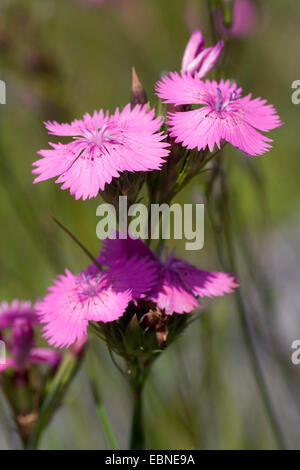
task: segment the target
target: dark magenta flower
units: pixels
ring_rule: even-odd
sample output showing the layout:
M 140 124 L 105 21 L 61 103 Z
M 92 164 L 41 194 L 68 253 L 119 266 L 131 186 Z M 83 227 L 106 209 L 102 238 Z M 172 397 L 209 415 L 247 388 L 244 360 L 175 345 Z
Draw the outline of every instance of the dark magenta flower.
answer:
M 156 282 L 147 294 L 147 298 L 157 304 L 160 309 L 164 311 L 167 315 L 186 313 L 190 312 L 199 306 L 198 297 L 206 297 L 221 296 L 227 293 L 232 293 L 238 284 L 233 275 L 227 273 L 201 270 L 193 266 L 187 262 L 174 257 L 172 253 L 166 255 L 164 259 L 158 256 L 151 251 L 145 243 L 138 239 L 126 238 L 128 239 L 107 239 L 104 243 L 104 249 L 100 257 L 101 262 L 111 267 L 117 266 L 122 258 L 126 257 L 129 259 L 137 258 L 145 261 L 149 260 L 155 265 L 157 274 Z
M 53 368 L 57 367 L 62 355 L 48 348 L 39 348 L 35 346 L 34 329 L 39 323 L 39 319 L 35 308 L 29 301 L 23 301 L 15 300 L 10 304 L 4 301 L 0 305 L 0 339 L 5 342 L 7 355 L 4 364 L 0 364 L 0 373 L 9 368 L 19 372 L 24 371 L 31 364 L 46 364 Z

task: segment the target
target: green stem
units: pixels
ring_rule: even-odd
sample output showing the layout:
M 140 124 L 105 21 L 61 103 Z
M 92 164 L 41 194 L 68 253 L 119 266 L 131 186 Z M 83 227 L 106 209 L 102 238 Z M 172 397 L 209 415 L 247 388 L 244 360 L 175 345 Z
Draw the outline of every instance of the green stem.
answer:
M 182 191 L 185 187 L 193 178 L 201 173 L 206 170 L 206 165 L 220 153 L 221 153 L 227 143 L 225 140 L 220 147 L 215 152 L 207 154 L 208 150 L 204 151 L 201 159 L 197 163 L 197 157 L 195 162 L 191 161 L 196 156 L 189 153 L 187 153 L 186 159 L 182 169 L 174 185 L 168 193 L 165 202 L 169 203 L 178 193 Z
M 130 450 L 145 450 L 145 437 L 143 423 L 143 406 L 142 399 L 143 383 L 139 384 L 135 384 L 133 387 L 133 410 L 131 427 L 130 444 Z
M 97 381 L 97 377 L 96 370 L 94 364 L 92 350 L 90 349 L 86 359 L 87 370 L 89 378 L 91 389 L 96 407 L 96 410 L 101 423 L 106 440 L 110 450 L 118 450 L 119 448 L 118 443 L 111 424 L 109 417 L 103 404 L 102 399 L 98 385 Z
M 40 408 L 37 420 L 28 444 L 27 449 L 34 450 L 38 448 L 41 437 L 53 414 L 60 402 L 69 385 L 77 371 L 81 362 L 79 358 L 75 356 L 70 352 L 68 352 L 62 361 L 57 372 L 50 385 L 44 400 Z
M 139 363 L 132 367 L 131 370 L 133 374 L 131 380 L 131 386 L 133 397 L 133 409 L 131 426 L 130 441 L 130 450 L 145 450 L 145 436 L 143 420 L 143 391 L 145 383 L 150 371 L 151 367 L 152 361 L 144 363 Z
M 207 6 L 209 17 L 210 26 L 211 32 L 211 37 L 213 44 L 216 44 L 217 40 L 217 35 L 215 25 L 215 14 L 213 2 L 212 0 L 207 0 Z
M 238 289 L 235 294 L 236 303 L 240 319 L 243 337 L 253 372 L 254 377 L 264 405 L 271 427 L 279 449 L 286 449 L 284 435 L 281 429 L 273 403 L 268 388 L 256 349 L 255 340 L 247 310 L 241 293 Z M 221 233 L 216 227 L 213 227 L 216 238 L 216 241 L 221 264 L 223 264 L 225 270 L 229 270 L 237 274 L 237 269 L 235 252 L 233 242 L 233 238 L 230 214 L 229 208 L 228 191 L 225 169 L 221 167 L 221 162 L 219 162 L 218 171 L 221 181 L 222 219 L 224 231 L 224 235 L 225 251 L 227 251 L 227 261 L 224 261 L 222 250 L 222 240 L 220 239 Z M 214 224 L 212 217 L 211 219 L 212 226 Z M 210 192 L 213 190 L 210 186 Z
M 69 236 L 82 250 L 98 268 L 100 270 L 102 270 L 102 267 L 97 260 L 91 253 L 77 238 L 70 230 L 50 213 L 48 213 L 51 219 Z
M 235 298 L 238 309 L 244 341 L 246 346 L 254 375 L 270 424 L 279 449 L 284 450 L 286 447 L 284 435 L 281 429 L 273 403 L 268 388 L 263 371 L 256 349 L 255 340 L 251 324 L 242 294 L 238 289 L 235 294 Z M 229 216 L 226 218 L 227 222 L 225 228 L 225 242 L 227 247 L 230 264 L 230 268 L 233 272 L 237 272 L 234 247 L 233 247 L 230 221 Z
M 109 450 L 118 450 L 119 448 L 118 444 L 111 425 L 108 415 L 102 402 L 100 401 L 99 401 L 96 406 L 97 412 L 98 415 L 102 425 L 103 429 L 109 448 Z
M 281 429 L 273 403 L 264 377 L 264 373 L 257 354 L 252 329 L 244 303 L 243 299 L 240 292 L 236 292 L 235 297 L 238 308 L 244 340 L 246 345 L 254 376 L 269 420 L 277 445 L 280 450 L 286 450 L 286 445 L 284 435 Z

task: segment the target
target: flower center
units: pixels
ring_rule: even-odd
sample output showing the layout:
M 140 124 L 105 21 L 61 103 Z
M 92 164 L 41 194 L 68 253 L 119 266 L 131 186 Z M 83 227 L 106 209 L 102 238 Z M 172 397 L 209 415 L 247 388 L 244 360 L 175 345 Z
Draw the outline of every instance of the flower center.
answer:
M 217 97 L 215 107 L 217 112 L 221 113 L 221 112 L 225 110 L 228 104 L 234 101 L 238 98 L 237 92 L 235 90 L 232 92 L 230 92 L 229 98 L 225 100 L 225 98 L 222 93 L 221 89 L 218 86 L 217 88 Z
M 96 296 L 99 291 L 99 280 L 101 279 L 101 275 L 89 275 L 85 273 L 81 273 L 76 281 L 77 286 L 77 296 L 80 302 L 84 302 L 90 299 L 95 296 Z
M 117 144 L 121 144 L 122 134 L 121 130 L 117 128 L 115 123 L 111 122 L 107 122 L 100 129 L 94 130 L 83 130 L 84 137 L 90 144 L 94 144 L 99 147 L 104 147 L 107 143 L 116 145 Z

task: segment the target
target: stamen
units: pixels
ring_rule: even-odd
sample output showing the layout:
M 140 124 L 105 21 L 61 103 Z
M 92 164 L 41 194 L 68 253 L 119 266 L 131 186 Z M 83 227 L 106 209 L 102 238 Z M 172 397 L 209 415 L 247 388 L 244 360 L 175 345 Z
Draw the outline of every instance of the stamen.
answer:
M 217 88 L 217 94 L 218 98 L 216 104 L 216 110 L 217 112 L 221 112 L 223 108 L 224 102 L 222 92 L 220 88 L 218 86 Z
M 99 279 L 99 275 L 93 276 L 87 274 L 83 272 L 80 275 L 76 281 L 76 284 L 78 284 L 78 289 L 77 294 L 78 298 L 81 302 L 84 301 L 88 300 L 89 298 L 93 297 L 97 294 L 98 290 L 98 288 L 97 284 Z
M 230 92 L 229 98 L 225 101 L 224 102 L 224 97 L 220 88 L 218 86 L 216 90 L 217 92 L 216 109 L 217 112 L 221 113 L 226 107 L 229 103 L 238 99 L 238 95 L 236 91 L 237 90 Z
M 223 97 L 221 89 L 218 87 L 217 88 L 217 93 L 219 100 L 222 100 Z
M 88 131 L 84 129 L 83 134 L 84 137 L 89 143 L 97 145 L 99 147 L 104 147 L 106 143 L 115 144 L 123 144 L 120 141 L 121 138 L 120 131 L 116 126 L 115 122 L 104 123 L 103 127 L 93 130 Z
M 230 93 L 230 96 L 229 101 L 234 101 L 238 98 L 236 90 L 234 90 L 234 91 Z

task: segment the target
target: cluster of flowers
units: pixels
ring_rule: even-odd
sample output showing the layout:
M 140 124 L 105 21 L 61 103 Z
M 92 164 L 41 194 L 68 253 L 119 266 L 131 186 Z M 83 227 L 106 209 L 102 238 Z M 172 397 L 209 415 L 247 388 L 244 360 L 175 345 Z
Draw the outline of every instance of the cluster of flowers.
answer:
M 96 111 L 70 123 L 45 122 L 49 134 L 73 138 L 69 143 L 50 143 L 51 148 L 38 151 L 41 158 L 34 163 L 35 183 L 55 177 L 57 183 L 62 183 L 62 189 L 69 189 L 76 199 L 85 199 L 95 197 L 123 174 L 160 170 L 165 162 L 172 159 L 172 142 L 180 143 L 188 149 L 212 151 L 226 141 L 249 155 L 260 155 L 271 148 L 271 139 L 262 133 L 278 127 L 282 124 L 273 106 L 258 98 L 252 99 L 251 94 L 242 97 L 242 89 L 228 80 L 212 81 L 202 79 L 217 63 L 223 48 L 223 40 L 212 47 L 204 48 L 204 37 L 199 29 L 192 34 L 184 53 L 180 73 L 175 72 L 163 77 L 156 85 L 156 94 L 166 103 L 171 105 L 165 122 L 162 116 L 155 117 L 155 109 L 149 109 L 149 104 L 126 105 L 121 112 L 118 108 L 112 115 L 107 111 Z M 111 322 L 120 318 L 131 303 L 135 304 L 142 298 L 154 302 L 164 315 L 188 313 L 198 306 L 197 297 L 222 295 L 237 288 L 237 282 L 231 274 L 201 270 L 169 254 L 164 257 L 154 253 L 141 240 L 119 238 L 115 240 L 107 240 L 97 260 L 78 275 L 74 275 L 68 270 L 56 280 L 46 296 L 36 304 L 34 315 L 13 315 L 15 338 L 24 335 L 26 347 L 17 340 L 15 344 L 22 344 L 22 360 L 41 361 L 49 354 L 29 347 L 32 335 L 30 322 L 35 321 L 37 315 L 45 325 L 44 334 L 51 344 L 59 347 L 68 346 L 85 336 L 89 321 Z M 13 350 L 10 363 L 20 368 L 19 353 Z M 23 313 L 24 307 L 20 306 L 19 311 Z
M 82 120 L 74 120 L 71 124 L 46 122 L 46 127 L 50 134 L 73 138 L 69 143 L 50 143 L 52 148 L 38 151 L 42 158 L 34 163 L 35 183 L 55 177 L 57 183 L 62 183 L 62 189 L 68 189 L 77 198 L 93 198 L 123 172 L 145 172 L 160 170 L 165 161 L 173 157 L 169 142 L 174 141 L 189 149 L 213 151 L 215 146 L 220 148 L 222 141 L 226 141 L 249 155 L 260 155 L 271 148 L 271 139 L 261 132 L 268 131 L 282 124 L 273 106 L 258 98 L 252 100 L 251 95 L 242 96 L 242 89 L 228 80 L 214 81 L 202 80 L 218 61 L 223 48 L 223 40 L 212 47 L 205 48 L 203 35 L 199 29 L 192 34 L 184 53 L 180 73 L 174 72 L 162 78 L 156 85 L 156 93 L 164 102 L 173 105 L 164 124 L 162 117 L 156 117 L 154 109 L 150 110 L 148 105 L 137 104 L 132 108 L 129 103 L 122 111 L 117 110 L 112 114 L 101 110 L 91 115 L 87 113 Z M 155 254 L 141 240 L 118 239 L 106 241 L 96 263 L 77 275 L 67 271 L 55 281 L 48 294 L 37 306 L 38 313 L 45 324 L 45 334 L 51 344 L 58 346 L 68 346 L 85 335 L 89 321 L 110 322 L 122 316 L 130 302 L 136 303 L 140 298 L 150 299 L 166 315 L 189 313 L 198 306 L 197 297 L 220 295 L 232 291 L 238 284 L 232 275 L 200 270 L 168 254 L 165 259 Z M 161 130 L 163 123 L 168 130 L 169 136 Z M 200 105 L 195 109 L 190 108 L 194 105 Z
M 60 143 L 50 143 L 52 148 L 38 151 L 42 158 L 34 162 L 35 183 L 58 176 L 56 183 L 62 183 L 62 189 L 69 189 L 76 199 L 93 197 L 123 171 L 130 172 L 159 170 L 170 153 L 166 140 L 167 135 L 160 131 L 164 119 L 155 116 L 155 109 L 148 111 L 148 105 L 136 105 L 132 110 L 129 103 L 121 112 L 117 108 L 114 114 L 101 110 L 91 115 L 86 113 L 82 120 L 74 120 L 71 124 L 46 121 L 45 125 L 50 134 L 58 136 L 72 137 L 72 141 L 66 144 Z M 202 79 L 218 61 L 223 47 L 222 41 L 210 48 L 204 48 L 204 40 L 200 30 L 196 30 L 191 37 L 183 57 L 181 73 L 174 72 L 162 78 L 156 85 L 156 93 L 164 102 L 177 106 L 178 110 L 168 113 L 167 122 L 170 136 L 189 149 L 214 149 L 215 145 L 219 148 L 222 140 L 226 141 L 249 155 L 261 155 L 270 149 L 272 140 L 261 132 L 269 131 L 282 124 L 274 107 L 259 98 L 253 99 L 251 94 L 242 97 L 242 89 L 228 80 L 212 81 Z M 196 110 L 181 110 L 182 106 L 201 105 Z
M 220 272 L 203 271 L 169 254 L 164 259 L 151 251 L 147 245 L 140 240 L 128 238 L 124 239 L 107 239 L 104 243 L 104 248 L 97 259 L 97 264 L 93 264 L 76 276 L 66 270 L 65 275 L 61 275 L 49 289 L 48 295 L 38 303 L 37 308 L 42 319 L 46 323 L 45 334 L 51 344 L 58 346 L 68 346 L 86 334 L 88 321 L 93 321 L 106 323 L 116 320 L 123 315 L 130 302 L 136 303 L 141 298 L 154 302 L 165 315 L 188 313 L 195 309 L 198 305 L 197 297 L 205 297 L 217 296 L 232 292 L 238 284 L 232 275 Z M 102 270 L 100 263 L 107 268 Z

